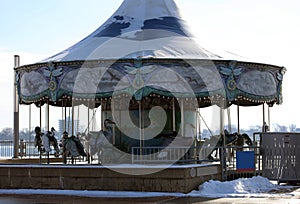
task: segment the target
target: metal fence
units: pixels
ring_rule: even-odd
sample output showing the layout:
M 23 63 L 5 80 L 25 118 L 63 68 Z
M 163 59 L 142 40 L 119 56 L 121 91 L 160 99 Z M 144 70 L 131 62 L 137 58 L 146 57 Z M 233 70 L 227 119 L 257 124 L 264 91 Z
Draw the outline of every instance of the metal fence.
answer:
M 131 163 L 136 164 L 196 164 L 216 162 L 222 165 L 223 173 L 223 180 L 230 180 L 243 177 L 250 177 L 256 175 L 262 175 L 272 180 L 282 180 L 286 181 L 293 180 L 300 180 L 300 168 L 299 164 L 300 152 L 300 134 L 258 133 L 254 133 L 253 138 L 253 146 L 230 146 L 215 148 L 217 147 L 201 145 L 191 147 L 187 146 L 150 147 L 131 147 Z M 33 142 L 25 141 L 20 141 L 19 146 L 19 157 L 23 158 L 40 157 L 39 153 Z M 0 158 L 13 158 L 13 141 L 0 141 Z M 54 154 L 54 150 L 50 155 Z
M 35 142 L 27 141 L 22 141 L 22 139 L 19 143 L 19 147 L 18 156 L 21 158 L 25 157 L 23 158 L 39 157 L 40 155 L 37 148 L 34 143 Z M 12 158 L 14 155 L 14 142 L 12 141 L 0 141 L 0 158 Z M 54 155 L 54 150 L 50 152 L 50 155 Z
M 217 162 L 221 164 L 223 168 L 223 180 L 230 180 L 242 177 L 251 177 L 255 175 L 261 175 L 262 169 L 262 157 L 261 153 L 260 146 L 231 146 L 215 148 L 207 147 L 182 147 L 132 147 L 132 164 L 196 164 L 206 163 Z M 245 156 L 251 158 L 244 158 Z
M 13 147 L 14 149 L 13 141 L 0 141 L 0 158 L 6 158 L 10 157 L 10 159 L 13 155 L 13 149 L 14 151 Z
M 176 163 L 193 163 L 197 161 L 195 157 L 196 157 L 195 151 L 196 149 L 194 148 L 182 146 L 183 147 L 132 147 L 132 163 L 135 164 L 145 164 L 150 163 L 155 164 L 155 163 L 159 164 Z
M 300 133 L 263 133 L 262 136 L 263 165 L 263 176 L 273 180 L 277 180 L 279 183 L 284 182 L 295 183 L 300 182 Z
M 260 146 L 246 146 L 242 147 L 234 146 L 228 146 L 230 147 L 221 148 L 220 150 L 225 156 L 222 163 L 223 168 L 223 179 L 226 180 L 231 180 L 239 178 L 248 178 L 254 176 L 263 174 L 262 173 L 262 157 L 260 149 Z

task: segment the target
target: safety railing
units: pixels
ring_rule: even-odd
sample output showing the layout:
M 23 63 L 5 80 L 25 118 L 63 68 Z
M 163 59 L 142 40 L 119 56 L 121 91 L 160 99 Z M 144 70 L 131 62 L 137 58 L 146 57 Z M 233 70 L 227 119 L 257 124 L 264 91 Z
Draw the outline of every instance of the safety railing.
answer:
M 238 146 L 226 146 L 228 147 L 218 149 L 221 153 L 221 161 L 223 169 L 223 179 L 228 180 L 230 180 L 238 178 L 246 178 L 251 177 L 255 175 L 261 175 L 262 173 L 262 158 L 260 146 L 246 146 L 242 147 Z
M 192 163 L 197 161 L 196 157 L 195 148 L 188 147 L 182 146 L 184 147 L 180 147 L 176 146 L 178 147 L 132 147 L 132 163 L 135 164 L 139 163 L 139 164 L 143 163 L 144 164 L 150 163 L 155 164 L 155 163 L 159 164 L 170 163 Z
M 10 157 L 10 159 L 13 155 L 13 147 L 14 149 L 13 141 L 3 140 L 5 141 L 0 141 L 0 158 L 6 158 Z
M 243 177 L 251 177 L 255 175 L 261 175 L 262 171 L 262 157 L 261 153 L 260 146 L 231 146 L 215 148 L 207 147 L 197 147 L 191 146 L 193 147 L 132 147 L 132 163 L 135 164 L 197 164 L 214 162 L 218 162 L 222 165 L 223 173 L 223 180 L 230 180 Z
M 40 154 L 37 147 L 35 147 L 35 143 L 30 141 L 22 141 L 22 139 L 19 143 L 19 148 L 18 155 L 20 158 L 24 158 L 39 157 L 40 155 Z M 7 141 L 0 141 L 0 158 L 12 158 L 14 153 L 14 142 L 9 140 L 5 140 Z M 50 155 L 54 155 L 54 150 L 50 152 Z

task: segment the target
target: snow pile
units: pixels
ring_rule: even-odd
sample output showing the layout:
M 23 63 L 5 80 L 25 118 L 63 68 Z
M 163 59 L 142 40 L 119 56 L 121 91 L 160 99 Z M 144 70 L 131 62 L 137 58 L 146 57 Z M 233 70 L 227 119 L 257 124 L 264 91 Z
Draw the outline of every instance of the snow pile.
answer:
M 272 190 L 277 190 L 284 187 L 277 185 L 272 183 L 266 178 L 260 176 L 256 176 L 251 178 L 241 178 L 236 180 L 223 182 L 211 180 L 200 185 L 198 191 L 194 191 L 189 195 L 193 196 L 214 197 L 246 197 L 244 196 L 251 197 L 264 197 Z

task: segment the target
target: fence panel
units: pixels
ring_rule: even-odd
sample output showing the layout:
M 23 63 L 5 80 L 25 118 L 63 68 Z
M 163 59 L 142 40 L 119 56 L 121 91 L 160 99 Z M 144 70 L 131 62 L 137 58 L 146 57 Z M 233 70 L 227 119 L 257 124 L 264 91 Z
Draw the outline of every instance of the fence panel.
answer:
M 39 157 L 39 153 L 37 147 L 36 148 L 34 142 L 24 141 L 21 140 L 19 144 L 19 152 L 18 156 L 22 158 L 24 157 L 28 158 L 33 157 Z M 14 142 L 9 140 L 5 141 L 0 141 L 0 158 L 12 158 L 14 153 Z M 50 154 L 50 156 L 54 155 L 55 152 L 52 148 Z
M 295 182 L 300 181 L 300 150 L 299 152 L 300 146 L 300 133 L 262 133 L 262 141 L 263 163 L 263 176 L 264 176 L 272 180 L 276 180 L 279 182 Z
M 13 141 L 8 141 L 8 140 L 6 141 L 0 141 L 0 158 L 10 158 L 12 157 L 14 152 L 13 153 L 14 144 L 13 146 Z

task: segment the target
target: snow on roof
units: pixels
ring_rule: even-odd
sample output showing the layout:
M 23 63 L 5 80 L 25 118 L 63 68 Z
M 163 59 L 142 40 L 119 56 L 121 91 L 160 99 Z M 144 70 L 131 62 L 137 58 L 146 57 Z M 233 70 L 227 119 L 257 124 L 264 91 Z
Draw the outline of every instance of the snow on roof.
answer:
M 67 49 L 53 56 L 40 62 L 57 61 L 66 61 L 112 59 L 145 58 L 152 58 L 207 59 L 217 59 L 222 58 L 200 47 L 197 43 L 194 37 L 190 32 L 186 23 L 181 17 L 179 9 L 173 0 L 125 0 L 122 4 L 112 16 L 94 32 L 78 43 Z

